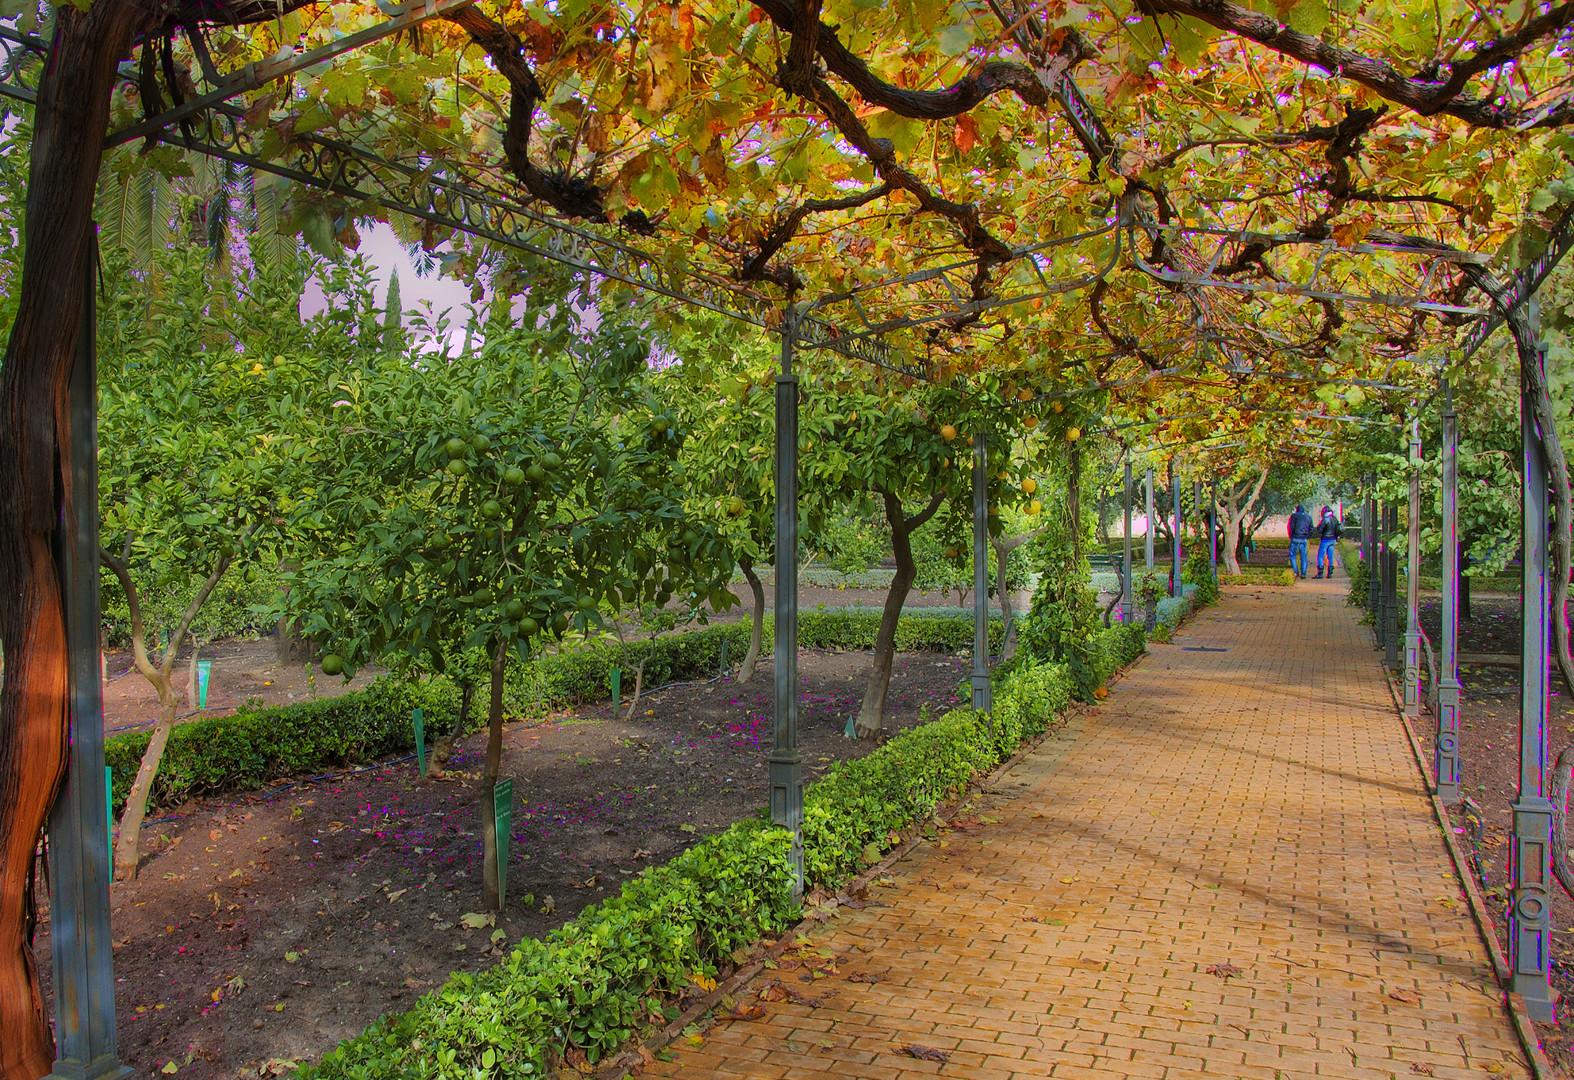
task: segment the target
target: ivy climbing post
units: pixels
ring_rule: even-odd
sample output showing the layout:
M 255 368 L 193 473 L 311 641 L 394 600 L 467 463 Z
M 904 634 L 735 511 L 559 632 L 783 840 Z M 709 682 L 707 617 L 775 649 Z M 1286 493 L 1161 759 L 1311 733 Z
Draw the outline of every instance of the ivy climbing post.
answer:
M 1121 578 L 1122 612 L 1122 623 L 1132 622 L 1133 608 L 1133 548 L 1132 539 L 1133 515 L 1133 473 L 1130 457 L 1128 452 L 1124 465 L 1123 505 L 1124 515 L 1123 540 L 1123 569 Z
M 117 1051 L 109 895 L 111 873 L 104 757 L 102 690 L 99 662 L 99 509 L 98 504 L 95 261 L 88 261 L 80 337 L 68 391 L 70 422 L 66 467 L 70 475 L 62 575 L 69 665 L 68 690 L 71 743 L 66 783 L 52 810 L 49 823 L 49 872 L 55 995 L 55 1057 L 51 1076 L 91 1080 L 115 1080 L 131 1071 L 120 1064 Z
M 1151 572 L 1154 568 L 1155 562 L 1154 539 L 1154 521 L 1155 513 L 1154 490 L 1154 473 L 1151 467 L 1146 470 L 1145 477 L 1145 566 L 1147 571 Z

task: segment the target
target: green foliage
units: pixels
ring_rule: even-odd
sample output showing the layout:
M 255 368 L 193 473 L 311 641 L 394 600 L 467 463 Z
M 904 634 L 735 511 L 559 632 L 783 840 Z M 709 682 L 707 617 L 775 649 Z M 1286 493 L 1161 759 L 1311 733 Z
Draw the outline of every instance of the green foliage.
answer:
M 1349 577 L 1349 591 L 1346 603 L 1364 610 L 1368 610 L 1371 577 L 1371 567 L 1369 561 L 1359 557 L 1359 550 L 1355 544 L 1349 541 L 1341 541 L 1338 545 L 1343 565 Z
M 274 628 L 274 622 L 265 613 L 279 587 L 278 573 L 273 570 L 249 566 L 238 572 L 233 570 L 220 581 L 192 623 L 192 631 L 204 641 L 264 634 Z M 178 623 L 193 598 L 189 590 L 166 586 L 141 594 L 142 615 L 151 640 L 165 634 Z M 101 590 L 101 616 L 109 644 L 114 648 L 130 645 L 130 608 L 119 582 L 113 575 L 103 575 Z
M 892 546 L 884 520 L 865 511 L 845 512 L 831 519 L 814 537 L 814 543 L 819 549 L 826 565 L 844 574 L 863 573 L 880 565 Z
M 1019 622 L 1018 639 L 1022 654 L 1040 662 L 1065 663 L 1080 700 L 1089 701 L 1101 680 L 1096 678 L 1087 645 L 1099 631 L 1100 617 L 1096 594 L 1089 584 L 1090 577 L 1087 559 L 1078 557 L 1069 533 L 1069 516 L 1057 512 L 1049 514 L 1049 532 L 1041 574 L 1028 614 Z
M 1205 546 L 1194 546 L 1192 553 L 1186 560 L 1182 568 L 1182 579 L 1185 584 L 1195 586 L 1194 590 L 1187 590 L 1188 595 L 1196 607 L 1210 606 L 1219 600 L 1219 583 L 1214 575 L 1208 551 Z

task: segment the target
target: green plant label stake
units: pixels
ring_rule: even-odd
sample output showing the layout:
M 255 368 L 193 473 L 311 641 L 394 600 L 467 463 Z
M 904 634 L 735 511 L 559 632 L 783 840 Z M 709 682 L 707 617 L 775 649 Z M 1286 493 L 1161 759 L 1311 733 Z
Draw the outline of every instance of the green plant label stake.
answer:
M 723 637 L 721 641 L 720 650 L 720 662 L 718 671 L 718 675 L 725 674 L 728 667 L 729 638 Z
M 496 843 L 496 860 L 498 873 L 499 906 L 503 905 L 506 895 L 506 886 L 512 822 L 512 778 L 504 778 L 496 782 L 494 788 L 494 812 Z
M 615 709 L 620 705 L 621 697 L 621 668 L 614 666 L 609 669 L 609 676 L 613 708 Z
M 197 667 L 198 710 L 203 710 L 207 709 L 207 702 L 211 671 L 211 660 L 199 660 Z
M 105 765 L 106 795 L 106 811 L 107 829 L 106 834 L 111 867 L 114 861 L 114 829 L 113 806 L 113 767 Z
M 427 774 L 426 759 L 424 741 L 424 716 L 422 708 L 415 708 L 412 713 L 415 748 L 418 764 L 419 775 L 424 778 Z

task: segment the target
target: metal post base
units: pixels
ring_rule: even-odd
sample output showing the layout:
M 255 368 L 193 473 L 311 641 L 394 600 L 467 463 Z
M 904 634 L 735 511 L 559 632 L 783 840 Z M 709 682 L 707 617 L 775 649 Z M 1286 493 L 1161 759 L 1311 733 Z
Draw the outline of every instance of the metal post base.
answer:
M 54 1064 L 53 1071 L 45 1076 L 42 1080 L 120 1080 L 133 1074 L 134 1070 L 128 1066 L 121 1065 L 117 1054 L 107 1054 L 84 1067 L 74 1062 L 57 1060 Z
M 975 674 L 971 676 L 972 708 L 977 711 L 992 712 L 992 684 L 991 677 L 987 674 Z
M 802 758 L 796 750 L 784 752 L 773 752 L 768 758 L 772 823 L 791 831 L 792 839 L 789 859 L 795 874 L 795 897 L 801 897 L 805 870 L 804 851 L 802 841 L 803 799 Z
M 1544 797 L 1529 797 L 1512 804 L 1514 833 L 1511 860 L 1515 878 L 1509 915 L 1509 942 L 1510 992 L 1522 995 L 1529 1017 L 1536 1022 L 1552 1022 L 1555 1018 L 1556 995 L 1550 984 L 1550 958 L 1551 908 L 1549 865 L 1553 805 Z
M 1444 805 L 1456 805 L 1461 801 L 1460 782 L 1460 764 L 1458 738 L 1458 721 L 1461 685 L 1457 680 L 1446 675 L 1439 681 L 1439 722 L 1435 758 L 1436 793 Z
M 1407 720 L 1418 720 L 1420 712 L 1420 661 L 1421 635 L 1412 622 L 1411 628 L 1407 630 L 1404 636 L 1404 679 L 1403 688 L 1404 714 Z

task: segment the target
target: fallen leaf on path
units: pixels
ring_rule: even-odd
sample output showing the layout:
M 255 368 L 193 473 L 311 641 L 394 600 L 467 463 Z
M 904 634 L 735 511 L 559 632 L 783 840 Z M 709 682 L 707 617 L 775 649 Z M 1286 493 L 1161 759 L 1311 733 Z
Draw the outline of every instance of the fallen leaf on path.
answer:
M 1416 1062 L 1412 1064 L 1410 1071 L 1415 1074 L 1426 1076 L 1434 1076 L 1434 1066 L 1428 1063 Z
M 747 1021 L 757 1019 L 764 1015 L 764 1009 L 756 1003 L 739 1002 L 731 1011 L 719 1017 L 720 1020 L 729 1021 Z
M 896 1052 L 916 1059 L 933 1061 L 945 1063 L 950 1059 L 947 1052 L 917 1044 L 905 1044 L 898 1047 Z
M 1224 979 L 1241 974 L 1243 971 L 1226 960 L 1225 962 L 1217 963 L 1207 968 L 1205 972 Z
M 1387 996 L 1391 999 L 1406 1004 L 1418 1004 L 1420 1000 L 1418 995 L 1413 991 L 1401 988 L 1389 991 Z
M 1061 883 L 1070 884 L 1079 882 L 1082 880 L 1079 876 L 1063 877 L 1059 879 Z
M 884 980 L 886 976 L 882 974 L 861 972 L 855 972 L 849 976 L 849 981 L 856 983 L 876 984 Z

